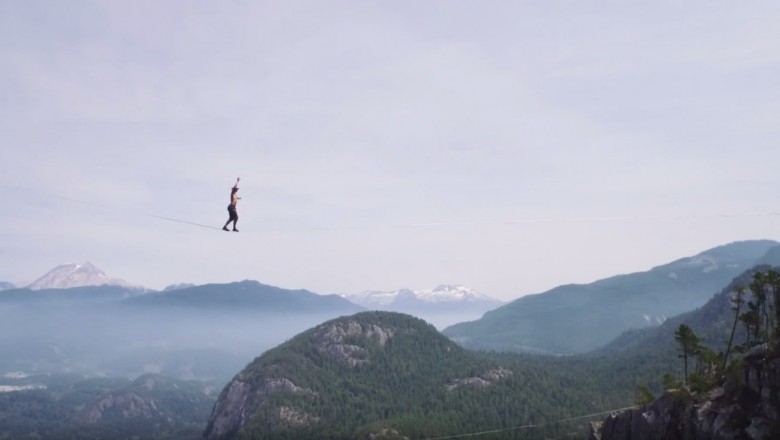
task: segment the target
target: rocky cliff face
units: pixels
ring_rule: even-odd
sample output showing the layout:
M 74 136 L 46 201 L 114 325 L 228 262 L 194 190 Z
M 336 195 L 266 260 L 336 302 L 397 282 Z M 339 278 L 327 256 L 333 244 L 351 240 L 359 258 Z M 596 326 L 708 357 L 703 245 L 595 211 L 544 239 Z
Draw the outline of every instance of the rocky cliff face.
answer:
M 589 439 L 594 440 L 780 440 L 780 353 L 770 354 L 762 347 L 746 355 L 742 377 L 728 381 L 721 387 L 713 389 L 702 401 L 687 404 L 669 394 L 665 394 L 651 404 L 642 408 L 616 414 L 606 419 L 602 424 L 593 426 Z
M 265 379 L 263 384 L 254 384 L 242 377 L 237 377 L 227 386 L 227 392 L 222 395 L 215 406 L 207 426 L 204 436 L 209 439 L 229 438 L 235 435 L 254 413 L 255 409 L 273 394 L 279 392 L 284 392 L 296 394 L 316 394 L 311 390 L 299 387 L 287 378 Z M 286 407 L 280 407 L 274 424 L 278 426 L 296 426 L 305 425 L 317 419 L 302 412 Z

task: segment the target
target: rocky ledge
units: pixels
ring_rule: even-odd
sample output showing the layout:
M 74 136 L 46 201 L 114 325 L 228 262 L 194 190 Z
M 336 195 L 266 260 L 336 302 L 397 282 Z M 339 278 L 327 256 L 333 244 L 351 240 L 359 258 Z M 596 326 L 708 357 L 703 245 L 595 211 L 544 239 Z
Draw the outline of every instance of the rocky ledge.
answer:
M 221 399 L 217 402 L 207 426 L 204 436 L 209 439 L 227 438 L 233 435 L 243 426 L 259 405 L 269 398 L 274 392 L 286 392 L 294 394 L 306 394 L 317 395 L 314 391 L 297 386 L 287 378 L 276 378 L 266 379 L 261 387 L 257 387 L 236 377 L 228 386 L 227 391 Z M 280 408 L 278 424 L 282 426 L 299 426 L 318 420 L 292 408 Z
M 686 403 L 667 392 L 651 404 L 641 408 L 612 415 L 602 423 L 592 425 L 589 440 L 776 440 L 780 438 L 780 353 L 769 353 L 764 346 L 747 353 L 741 377 L 728 380 L 720 387 L 711 390 L 705 398 L 693 403 Z

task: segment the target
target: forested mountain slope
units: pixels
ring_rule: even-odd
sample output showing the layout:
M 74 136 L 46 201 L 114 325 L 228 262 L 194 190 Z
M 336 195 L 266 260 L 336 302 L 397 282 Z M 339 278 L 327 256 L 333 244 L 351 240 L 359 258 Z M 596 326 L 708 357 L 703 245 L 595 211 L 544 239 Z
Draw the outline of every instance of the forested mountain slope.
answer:
M 685 365 L 684 369 L 664 378 L 663 394 L 657 399 L 646 393 L 641 407 L 611 415 L 602 423 L 594 424 L 589 439 L 619 440 L 673 438 L 683 440 L 733 440 L 737 439 L 774 440 L 780 437 L 780 348 L 778 341 L 780 331 L 780 274 L 777 267 L 759 266 L 741 276 L 699 310 L 669 320 L 658 329 L 628 333 L 600 352 L 620 358 L 630 354 L 653 352 L 671 360 L 676 353 L 678 365 Z M 676 341 L 674 351 L 669 350 L 668 343 L 672 338 Z
M 628 329 L 655 326 L 672 316 L 689 311 L 701 306 L 739 274 L 759 263 L 780 265 L 780 246 L 774 241 L 762 240 L 732 243 L 640 273 L 616 276 L 585 285 L 571 285 L 561 286 L 541 294 L 526 296 L 485 314 L 480 320 L 457 324 L 446 329 L 442 332 L 464 346 L 476 349 L 564 354 L 585 353 L 606 344 Z

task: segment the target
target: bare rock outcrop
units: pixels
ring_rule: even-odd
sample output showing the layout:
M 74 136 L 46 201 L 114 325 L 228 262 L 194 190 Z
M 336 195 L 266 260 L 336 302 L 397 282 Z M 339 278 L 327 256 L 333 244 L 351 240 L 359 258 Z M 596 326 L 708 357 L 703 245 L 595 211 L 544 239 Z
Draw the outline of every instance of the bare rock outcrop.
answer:
M 368 350 L 358 345 L 349 343 L 351 338 L 365 337 L 376 342 L 382 347 L 394 336 L 394 330 L 381 327 L 375 324 L 364 325 L 354 320 L 332 322 L 324 325 L 314 334 L 315 342 L 317 349 L 339 362 L 350 367 L 356 367 L 369 364 Z
M 114 411 L 119 413 L 123 419 L 142 417 L 150 417 L 159 411 L 154 400 L 147 400 L 134 393 L 121 393 L 117 394 L 110 394 L 103 396 L 97 401 L 86 407 L 76 415 L 75 421 L 81 423 L 94 424 L 99 422 L 107 411 Z
M 593 425 L 589 440 L 777 440 L 780 436 L 780 355 L 768 353 L 764 347 L 746 354 L 742 377 L 726 381 L 723 386 L 713 389 L 701 400 L 688 404 L 668 393 L 643 408 L 627 411 L 610 416 L 600 425 Z
M 453 380 L 447 384 L 447 389 L 451 391 L 460 386 L 473 386 L 479 388 L 484 388 L 498 381 L 508 378 L 513 374 L 512 371 L 502 367 L 497 367 L 499 368 L 492 369 L 479 376 L 464 378 L 458 378 Z

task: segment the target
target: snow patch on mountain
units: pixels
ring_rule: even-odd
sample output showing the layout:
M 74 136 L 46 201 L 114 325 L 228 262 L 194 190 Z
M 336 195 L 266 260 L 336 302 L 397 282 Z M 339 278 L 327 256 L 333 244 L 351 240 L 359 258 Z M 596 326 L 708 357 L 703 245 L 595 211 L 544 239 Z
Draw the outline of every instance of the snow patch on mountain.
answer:
M 500 301 L 475 291 L 473 289 L 458 285 L 440 285 L 433 289 L 420 291 L 415 293 L 420 300 L 431 303 L 450 302 L 491 302 L 500 303 Z
M 723 265 L 732 269 L 739 267 L 739 265 L 732 262 L 723 261 L 719 258 L 715 256 L 704 253 L 691 257 L 689 257 L 679 260 L 678 265 L 680 267 L 693 267 L 700 268 L 703 273 L 707 273 L 718 270 Z

